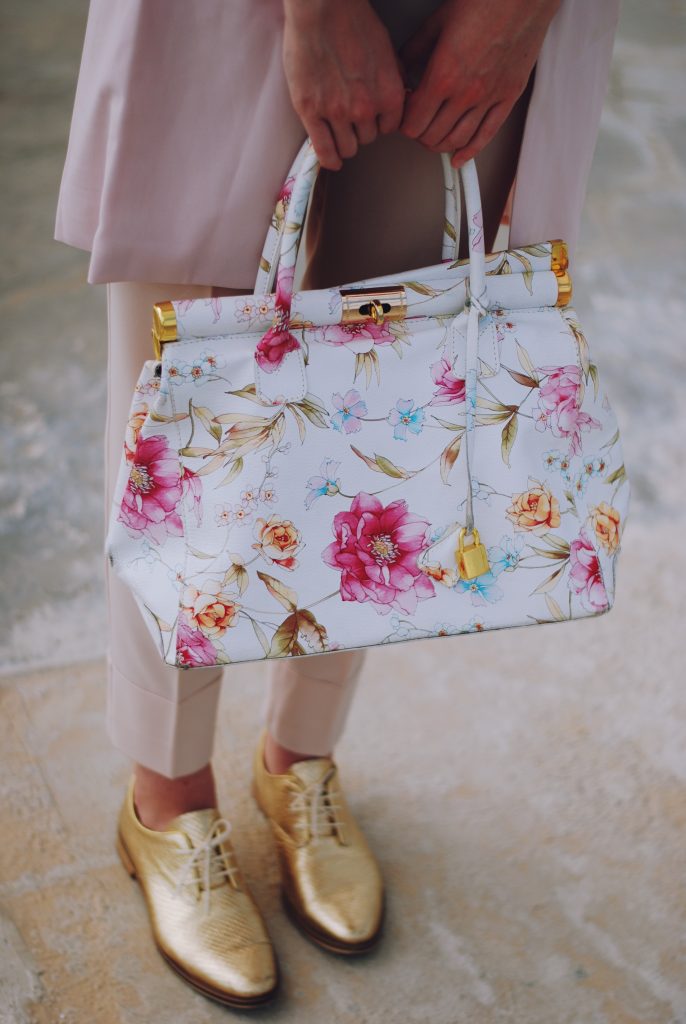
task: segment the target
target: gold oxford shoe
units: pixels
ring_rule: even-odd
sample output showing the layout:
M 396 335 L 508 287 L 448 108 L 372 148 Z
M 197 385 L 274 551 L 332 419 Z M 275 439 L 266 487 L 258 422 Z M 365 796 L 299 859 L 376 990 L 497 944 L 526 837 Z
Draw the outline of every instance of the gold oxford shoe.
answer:
M 384 910 L 383 880 L 373 853 L 349 809 L 340 787 L 336 764 L 329 758 L 317 758 L 298 761 L 284 774 L 269 773 L 263 761 L 266 730 L 262 730 L 255 752 L 253 770 L 253 795 L 272 827 L 280 863 L 283 900 L 291 918 L 315 942 L 332 952 L 350 954 L 363 952 L 371 948 L 380 935 Z
M 204 994 L 232 1007 L 247 1008 L 265 1003 L 274 995 L 278 985 L 278 966 L 266 926 L 245 882 L 229 838 L 231 827 L 215 807 L 184 813 L 174 818 L 165 831 L 150 830 L 143 825 L 136 814 L 133 797 L 134 779 L 132 775 L 119 817 L 117 848 L 125 868 L 140 883 L 146 902 L 156 945 L 169 964 L 192 986 Z

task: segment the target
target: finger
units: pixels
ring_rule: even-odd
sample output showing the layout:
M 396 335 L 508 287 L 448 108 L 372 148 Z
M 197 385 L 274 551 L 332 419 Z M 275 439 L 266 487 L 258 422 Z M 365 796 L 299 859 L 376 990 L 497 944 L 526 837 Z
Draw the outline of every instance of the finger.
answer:
M 383 134 L 388 134 L 398 130 L 404 116 L 406 96 L 408 91 L 401 86 L 393 92 L 391 97 L 387 98 L 380 113 L 377 117 L 379 132 Z
M 396 54 L 395 57 L 397 74 L 384 79 L 379 88 L 376 116 L 378 131 L 384 134 L 397 131 L 400 125 L 404 111 L 407 90 L 404 81 L 404 75 L 402 66 Z
M 464 106 L 454 99 L 449 99 L 444 102 L 427 128 L 419 137 L 418 141 L 428 148 L 435 148 L 452 132 L 465 114 Z
M 471 159 L 476 157 L 494 137 L 504 122 L 508 112 L 508 108 L 500 103 L 490 108 L 483 119 L 478 129 L 467 144 L 454 152 L 450 162 L 453 167 L 458 168 Z
M 321 166 L 332 171 L 339 170 L 343 164 L 337 149 L 333 135 L 326 121 L 320 120 L 310 122 L 304 120 L 304 126 L 309 135 Z
M 425 132 L 438 112 L 444 98 L 431 90 L 427 85 L 425 77 L 416 91 L 410 93 L 406 101 L 405 111 L 400 129 L 406 136 L 417 139 Z
M 357 153 L 358 147 L 358 141 L 352 125 L 349 121 L 337 120 L 330 123 L 330 127 L 333 133 L 337 150 L 340 156 L 345 159 L 353 157 Z
M 453 152 L 468 144 L 480 127 L 484 118 L 484 110 L 489 108 L 479 107 L 468 111 L 455 123 L 446 135 L 430 148 L 442 152 Z
M 359 144 L 365 145 L 374 141 L 378 134 L 378 125 L 376 119 L 367 119 L 353 123 L 353 129 L 357 137 Z

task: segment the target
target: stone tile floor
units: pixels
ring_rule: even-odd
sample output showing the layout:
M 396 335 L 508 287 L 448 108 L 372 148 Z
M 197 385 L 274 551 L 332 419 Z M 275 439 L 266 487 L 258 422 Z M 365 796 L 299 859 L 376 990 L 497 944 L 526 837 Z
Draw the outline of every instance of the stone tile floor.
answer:
M 653 5 L 625 0 L 606 107 L 591 176 L 575 282 L 576 304 L 620 419 L 633 489 L 632 519 L 626 533 L 617 605 L 609 617 L 552 630 L 463 637 L 372 655 L 338 757 L 346 790 L 385 870 L 390 898 L 387 934 L 379 951 L 362 961 L 344 963 L 314 948 L 294 931 L 280 910 L 275 859 L 264 823 L 247 792 L 249 759 L 260 715 L 263 669 L 238 668 L 225 683 L 218 734 L 217 767 L 222 808 L 235 823 L 237 852 L 269 921 L 284 969 L 284 995 L 276 1006 L 252 1018 L 342 1024 L 430 1020 L 439 1024 L 680 1024 L 686 1023 L 686 770 L 683 647 L 677 610 L 686 569 L 683 547 L 674 540 L 684 529 L 685 348 L 686 126 L 686 5 L 680 0 Z M 112 850 L 113 826 L 129 766 L 104 735 L 101 462 L 105 352 L 103 295 L 84 286 L 85 256 L 50 240 L 86 7 L 82 1 L 8 3 L 2 37 L 2 225 L 7 244 L 0 283 L 0 416 L 5 444 L 0 455 L 0 556 L 3 565 L 0 703 L 0 1023 L 5 1024 L 143 1024 L 168 1020 L 188 1024 L 224 1019 L 228 1012 L 190 991 L 166 968 L 150 942 L 143 902 Z M 84 422 L 93 424 L 88 445 L 75 444 Z

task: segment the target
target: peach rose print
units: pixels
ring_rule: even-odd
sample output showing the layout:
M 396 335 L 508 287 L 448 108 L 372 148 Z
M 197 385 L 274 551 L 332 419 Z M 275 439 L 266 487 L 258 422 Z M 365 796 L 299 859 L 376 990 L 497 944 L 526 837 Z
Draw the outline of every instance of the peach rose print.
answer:
M 597 540 L 609 555 L 613 555 L 619 547 L 620 533 L 620 516 L 618 510 L 602 501 L 600 504 L 591 510 L 591 518 Z
M 275 564 L 292 571 L 298 564 L 296 556 L 302 546 L 300 533 L 291 521 L 283 520 L 277 516 L 272 516 L 269 520 L 257 519 L 256 524 L 256 533 L 257 543 L 252 545 L 253 549 L 259 552 L 268 564 Z
M 183 610 L 188 624 L 198 630 L 206 637 L 215 639 L 220 637 L 231 627 L 236 625 L 240 608 L 232 596 L 221 592 L 221 583 L 208 581 L 201 592 L 191 585 L 185 586 L 182 597 Z
M 541 534 L 560 526 L 561 520 L 558 500 L 545 485 L 531 479 L 529 490 L 512 496 L 512 504 L 506 513 L 509 519 L 514 523 L 515 529 Z
M 143 425 L 148 414 L 148 405 L 142 404 L 136 411 L 131 414 L 127 423 L 125 437 L 125 457 L 128 462 L 132 462 L 134 458 L 140 432 Z

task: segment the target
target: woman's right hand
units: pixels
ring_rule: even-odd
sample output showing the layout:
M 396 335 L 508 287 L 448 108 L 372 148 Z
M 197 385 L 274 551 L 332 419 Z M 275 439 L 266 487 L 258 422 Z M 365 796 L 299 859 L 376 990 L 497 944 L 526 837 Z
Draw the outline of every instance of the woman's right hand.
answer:
M 343 159 L 354 156 L 360 144 L 372 142 L 378 134 L 397 131 L 403 115 L 405 91 L 400 65 L 386 29 L 366 0 L 284 0 L 285 24 L 283 50 L 284 67 L 292 103 L 311 139 L 322 167 L 332 170 L 340 169 Z

